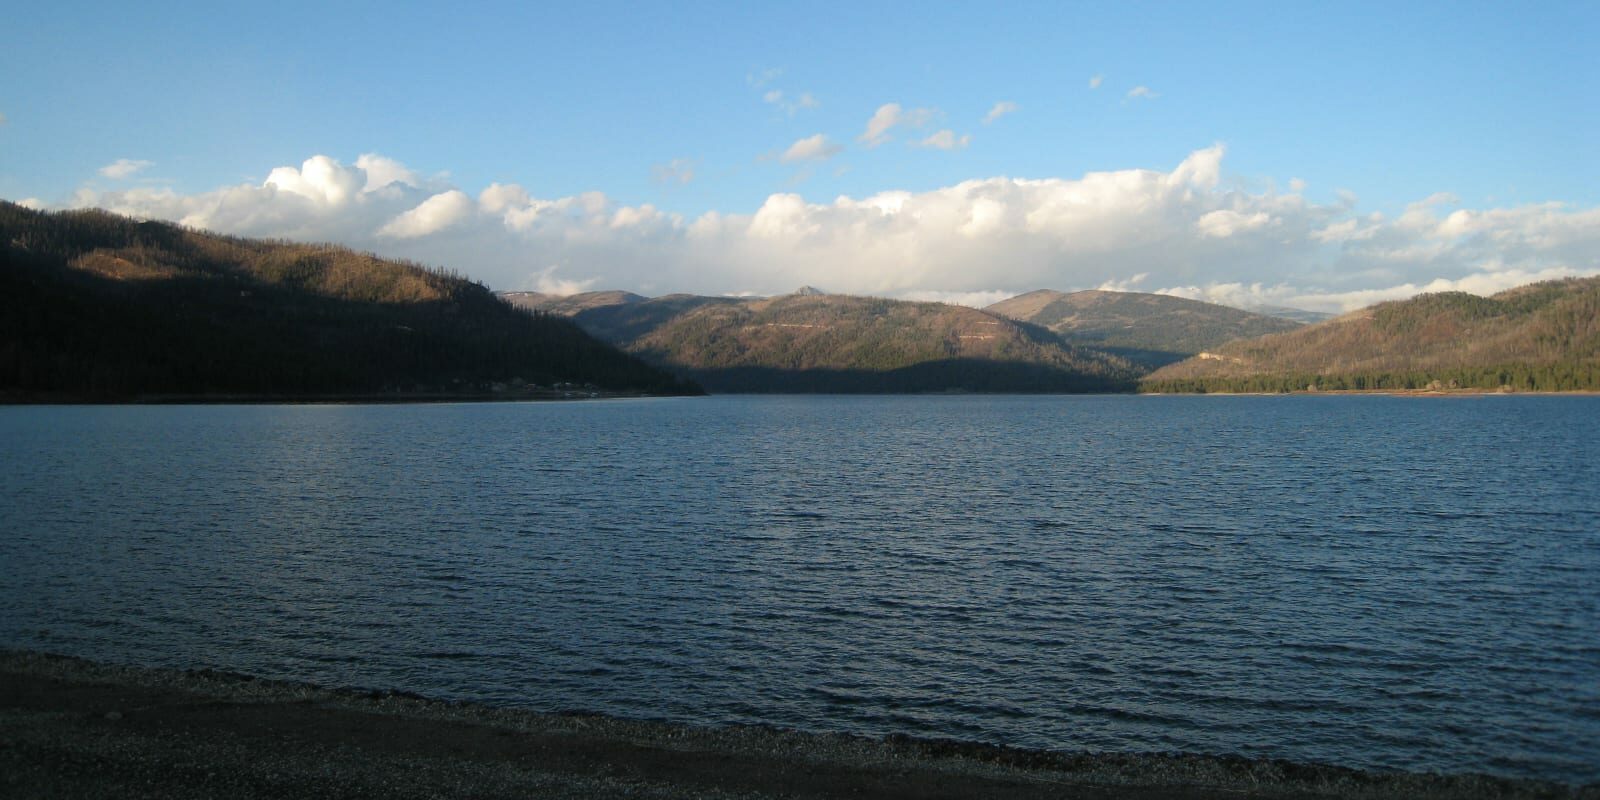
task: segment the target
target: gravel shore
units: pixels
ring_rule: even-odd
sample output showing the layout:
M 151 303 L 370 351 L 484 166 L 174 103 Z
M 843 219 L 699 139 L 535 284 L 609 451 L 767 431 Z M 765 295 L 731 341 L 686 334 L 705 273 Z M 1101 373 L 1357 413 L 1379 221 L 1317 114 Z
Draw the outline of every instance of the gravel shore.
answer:
M 124 667 L 29 652 L 0 652 L 0 795 L 7 797 L 96 798 L 341 798 L 546 797 L 735 798 L 820 797 L 955 798 L 1236 798 L 1241 797 L 1600 798 L 1600 786 L 1573 787 L 1479 776 L 1384 773 L 1274 761 L 1182 755 L 1069 754 L 927 740 L 806 734 L 758 727 L 700 728 L 590 716 L 550 714 L 437 701 L 407 695 L 336 690 L 225 673 Z

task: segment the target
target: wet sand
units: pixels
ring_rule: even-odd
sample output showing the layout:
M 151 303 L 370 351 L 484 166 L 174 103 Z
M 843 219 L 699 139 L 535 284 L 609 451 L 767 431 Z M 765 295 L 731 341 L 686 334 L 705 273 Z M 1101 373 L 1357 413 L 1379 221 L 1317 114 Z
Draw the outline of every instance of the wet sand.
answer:
M 1362 797 L 1429 798 L 1600 797 L 1600 789 L 1484 777 L 1383 773 L 1274 761 L 1182 755 L 1070 754 L 928 740 L 807 734 L 757 727 L 701 728 L 591 716 L 549 714 L 438 701 L 402 694 L 329 689 L 226 673 L 135 668 L 25 652 L 0 652 L 0 796 L 67 798 L 407 798 L 462 797 L 820 798 L 843 797 L 928 798 L 1125 798 Z

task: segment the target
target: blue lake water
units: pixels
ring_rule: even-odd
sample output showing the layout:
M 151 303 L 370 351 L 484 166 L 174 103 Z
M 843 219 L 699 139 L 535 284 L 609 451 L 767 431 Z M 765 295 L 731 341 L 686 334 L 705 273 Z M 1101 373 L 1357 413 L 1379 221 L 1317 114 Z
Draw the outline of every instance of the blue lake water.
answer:
M 0 644 L 145 665 L 219 668 L 336 685 L 396 688 L 442 697 L 708 724 L 753 723 L 877 735 L 894 732 L 1064 750 L 1232 753 L 1380 768 L 1484 772 L 1576 782 L 1600 780 L 1600 397 L 1511 397 L 1440 399 L 1384 397 L 756 397 L 475 405 L 359 406 L 0 407 Z

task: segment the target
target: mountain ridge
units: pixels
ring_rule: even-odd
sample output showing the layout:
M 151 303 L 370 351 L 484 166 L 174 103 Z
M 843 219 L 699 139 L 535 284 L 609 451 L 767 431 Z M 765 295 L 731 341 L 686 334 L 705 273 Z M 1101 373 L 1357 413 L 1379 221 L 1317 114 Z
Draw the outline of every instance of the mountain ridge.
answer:
M 1310 388 L 1358 390 L 1464 388 L 1552 391 L 1600 388 L 1600 277 L 1574 278 L 1523 285 L 1486 297 L 1459 292 L 1422 294 L 1407 300 L 1384 302 L 1294 331 L 1230 343 L 1182 362 L 1161 368 L 1145 378 L 1141 388 L 1152 391 L 1286 391 Z
M 764 298 L 736 298 L 674 294 L 631 303 L 596 303 L 594 298 L 580 298 L 572 318 L 590 332 L 654 363 L 690 377 L 713 391 L 761 392 L 1090 391 L 1127 391 L 1141 370 L 1117 356 L 1062 344 L 1045 330 L 967 307 L 810 292 Z
M 1096 347 L 1127 356 L 1153 368 L 1174 362 L 1232 340 L 1297 329 L 1302 323 L 1211 303 L 1160 294 L 1088 290 L 1067 293 L 1043 288 L 992 304 L 984 310 L 1048 328 L 1070 344 Z
M 697 390 L 591 337 L 564 317 L 523 314 L 459 274 L 325 244 L 295 244 L 217 235 L 160 222 L 140 221 L 102 211 L 43 212 L 0 201 L 0 394 L 10 399 L 95 399 L 249 397 L 530 395 L 559 383 L 625 392 L 692 393 Z

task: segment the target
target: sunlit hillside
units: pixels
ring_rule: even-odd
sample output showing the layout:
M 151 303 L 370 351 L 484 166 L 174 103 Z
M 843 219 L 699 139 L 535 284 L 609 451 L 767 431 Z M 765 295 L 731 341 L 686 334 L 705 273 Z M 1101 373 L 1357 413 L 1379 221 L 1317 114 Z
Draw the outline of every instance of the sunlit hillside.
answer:
M 585 329 L 653 362 L 693 378 L 712 391 L 749 392 L 879 392 L 990 391 L 1035 392 L 1126 391 L 1141 370 L 1126 360 L 1096 350 L 1065 345 L 1046 330 L 962 306 L 826 294 L 813 290 L 772 298 L 740 298 L 670 295 L 640 301 L 609 293 L 573 296 L 566 303 L 583 308 L 572 315 Z
M 1159 294 L 1089 290 L 1067 293 L 1041 289 L 988 306 L 987 311 L 1049 328 L 1066 342 L 1109 349 L 1155 367 L 1171 363 L 1232 340 L 1294 330 L 1302 324 L 1281 317 L 1258 314 L 1216 304 Z
M 1457 292 L 1422 295 L 1408 300 L 1384 303 L 1295 331 L 1227 344 L 1183 362 L 1155 371 L 1143 384 L 1148 391 L 1283 391 L 1308 389 L 1394 389 L 1467 388 L 1559 391 L 1600 388 L 1600 277 L 1534 283 L 1486 297 Z
M 338 247 L 224 237 L 158 222 L 143 222 L 99 211 L 44 213 L 0 202 L 0 234 L 5 260 L 0 273 L 0 394 L 23 398 L 127 399 L 145 396 L 388 394 L 398 395 L 490 393 L 537 384 L 576 383 L 616 390 L 667 392 L 684 391 L 671 377 L 594 339 L 564 318 L 520 312 L 460 275 Z

